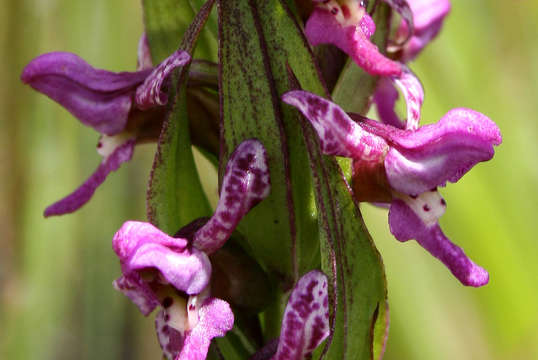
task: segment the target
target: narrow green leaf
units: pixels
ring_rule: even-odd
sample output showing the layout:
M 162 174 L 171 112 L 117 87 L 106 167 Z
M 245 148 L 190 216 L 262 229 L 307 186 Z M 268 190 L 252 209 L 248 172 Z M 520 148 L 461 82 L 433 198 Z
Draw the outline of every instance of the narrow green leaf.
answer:
M 259 139 L 266 147 L 271 174 L 271 195 L 249 213 L 239 228 L 250 243 L 257 259 L 261 259 L 268 268 L 282 275 L 290 287 L 301 273 L 319 264 L 319 249 L 315 211 L 312 207 L 311 180 L 308 176 L 308 163 L 299 125 L 289 108 L 283 109 L 280 96 L 289 89 L 286 68 L 288 63 L 304 76 L 305 83 L 312 84 L 317 83 L 318 91 L 322 90 L 306 43 L 292 16 L 279 1 L 226 0 L 220 2 L 219 11 L 221 71 L 221 93 L 223 137 L 221 164 L 226 164 L 224 160 L 241 141 L 254 137 Z
M 304 123 L 302 128 L 297 112 L 293 108 L 281 106 L 280 95 L 294 87 L 287 73 L 292 72 L 303 89 L 325 95 L 309 46 L 293 16 L 282 1 L 225 0 L 220 3 L 221 96 L 224 146 L 223 158 L 242 140 L 251 137 L 258 137 L 267 148 L 271 172 L 272 190 L 271 196 L 252 212 L 243 223 L 241 229 L 251 243 L 257 257 L 262 259 L 271 269 L 296 276 L 308 268 L 307 252 L 320 249 L 311 240 L 321 238 L 322 269 L 330 276 L 332 293 L 331 299 L 333 336 L 329 339 L 324 357 L 330 359 L 371 359 L 376 310 L 380 303 L 385 303 L 386 293 L 382 262 L 365 228 L 357 205 L 353 200 L 340 168 L 334 158 L 321 155 L 317 137 L 309 125 Z M 318 219 L 319 225 L 317 229 L 314 217 Z
M 340 105 L 345 111 L 365 114 L 368 110 L 370 103 L 370 96 L 374 91 L 377 85 L 378 77 L 369 75 L 354 62 L 349 59 L 337 82 L 332 92 L 333 101 Z M 386 48 L 387 36 L 388 36 L 390 19 L 390 7 L 384 3 L 378 3 L 373 18 L 376 25 L 376 31 L 371 39 L 373 43 L 377 44 L 381 51 Z
M 197 218 L 210 215 L 211 211 L 208 200 L 205 195 L 195 166 L 191 144 L 187 111 L 187 94 L 186 90 L 189 66 L 185 66 L 177 71 L 171 82 L 169 97 L 170 101 L 168 115 L 163 125 L 153 166 L 147 197 L 148 218 L 155 225 L 169 234 L 173 234 L 182 226 Z M 209 0 L 202 8 L 185 33 L 180 48 L 191 54 L 214 2 Z

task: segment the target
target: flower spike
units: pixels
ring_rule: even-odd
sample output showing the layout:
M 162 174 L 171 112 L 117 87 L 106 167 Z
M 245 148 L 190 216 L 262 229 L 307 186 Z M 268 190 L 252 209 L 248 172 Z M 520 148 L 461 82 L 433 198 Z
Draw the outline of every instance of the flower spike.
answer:
M 447 181 L 456 182 L 477 163 L 491 159 L 494 153 L 493 147 L 500 144 L 502 140 L 498 127 L 484 115 L 469 109 L 452 109 L 437 123 L 416 128 L 409 126 L 406 130 L 357 116 L 357 124 L 336 105 L 316 95 L 301 91 L 292 91 L 283 95 L 283 101 L 298 108 L 314 127 L 319 135 L 322 151 L 327 154 L 345 156 L 353 158 L 353 185 L 357 199 L 390 203 L 389 221 L 391 230 L 398 240 L 405 241 L 413 238 L 435 257 L 441 260 L 464 285 L 475 286 L 485 285 L 489 278 L 486 271 L 472 262 L 466 255 L 443 234 L 438 224 L 439 217 L 444 213 L 446 204 L 437 191 L 437 186 L 444 186 Z
M 267 197 L 270 191 L 270 179 L 265 150 L 262 144 L 256 140 L 246 140 L 239 145 L 230 157 L 224 174 L 219 201 L 215 213 L 207 223 L 195 233 L 193 243 L 197 248 L 210 254 L 220 248 L 229 237 L 239 222 L 251 208 Z
M 279 341 L 276 353 L 271 360 L 300 360 L 309 359 L 312 353 L 328 336 L 330 331 L 329 326 L 328 292 L 327 285 L 327 278 L 321 271 L 315 270 L 304 275 L 297 283 L 290 296 L 284 313 Z

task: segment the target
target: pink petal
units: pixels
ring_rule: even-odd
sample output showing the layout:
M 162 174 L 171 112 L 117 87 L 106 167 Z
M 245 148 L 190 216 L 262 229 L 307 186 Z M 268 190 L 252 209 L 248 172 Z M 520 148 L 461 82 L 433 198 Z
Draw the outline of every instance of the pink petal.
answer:
M 414 211 L 402 200 L 397 199 L 392 202 L 389 213 L 389 223 L 391 232 L 399 241 L 406 241 L 412 239 L 416 239 L 419 244 L 432 255 L 440 260 L 453 274 L 463 285 L 477 287 L 487 284 L 489 280 L 489 276 L 486 270 L 472 262 L 465 254 L 462 249 L 454 244 L 444 235 L 437 222 L 428 226 L 422 221 L 418 214 Z
M 437 123 L 420 127 L 417 131 L 405 131 L 381 124 L 374 121 L 367 121 L 360 124 L 369 131 L 385 139 L 390 145 L 390 149 L 385 159 L 385 166 L 389 182 L 393 188 L 406 194 L 419 194 L 438 186 L 444 186 L 446 181 L 455 182 L 459 179 L 477 163 L 491 159 L 494 153 L 493 145 L 499 145 L 502 141 L 499 128 L 486 116 L 473 110 L 460 108 L 451 110 Z
M 283 318 L 278 348 L 273 360 L 300 360 L 307 359 L 318 345 L 328 337 L 330 331 L 329 326 L 328 293 L 326 276 L 318 270 L 314 270 L 303 276 L 297 283 L 289 298 Z
M 228 303 L 222 300 L 214 298 L 208 298 L 203 304 L 199 311 L 199 320 L 197 325 L 192 329 L 186 333 L 183 348 L 176 360 L 202 360 L 206 359 L 207 354 L 211 340 L 215 337 L 221 337 L 225 335 L 227 331 L 233 329 L 234 319 L 233 313 Z
M 91 176 L 78 188 L 74 192 L 62 199 L 46 208 L 44 215 L 45 217 L 64 214 L 73 212 L 77 210 L 89 201 L 98 187 L 102 184 L 110 173 L 117 170 L 121 164 L 130 160 L 134 151 L 135 139 L 131 138 L 113 150 L 111 154 L 104 158 L 101 163 Z
M 251 208 L 267 197 L 270 191 L 270 179 L 265 150 L 262 144 L 256 140 L 246 140 L 240 144 L 230 157 L 224 174 L 219 201 L 214 214 L 208 222 L 195 233 L 193 242 L 195 247 L 209 254 L 223 246 L 239 222 Z
M 158 65 L 146 79 L 143 84 L 136 89 L 135 101 L 138 108 L 144 110 L 151 107 L 166 104 L 168 100 L 166 93 L 163 92 L 164 88 L 167 84 L 165 82 L 172 73 L 175 68 L 184 66 L 190 62 L 191 58 L 187 52 L 180 50 L 178 50 L 171 55 Z
M 383 139 L 364 130 L 358 125 L 337 105 L 314 94 L 303 91 L 290 91 L 282 96 L 282 100 L 286 103 L 296 107 L 310 122 L 318 134 L 322 151 L 326 154 L 354 158 L 359 158 L 370 161 L 375 161 L 384 156 L 387 149 L 387 144 Z
M 113 247 L 122 264 L 122 271 L 126 276 L 130 273 L 148 269 L 156 269 L 168 283 L 177 289 L 189 294 L 196 294 L 203 290 L 209 282 L 211 271 L 211 265 L 206 255 L 196 249 L 187 249 L 187 240 L 172 238 L 149 223 L 132 221 L 127 221 L 115 235 L 113 241 Z
M 159 301 L 156 295 L 149 285 L 143 281 L 137 273 L 131 273 L 127 276 L 122 276 L 113 282 L 115 289 L 121 292 L 129 298 L 139 309 L 144 316 L 148 315 L 159 305 Z
M 376 45 L 370 42 L 369 38 L 373 32 L 372 27 L 373 22 L 367 13 L 364 15 L 359 24 L 347 26 L 342 26 L 331 12 L 325 9 L 315 8 L 307 22 L 305 28 L 305 33 L 307 37 L 312 45 L 325 44 L 333 44 L 350 56 L 353 60 L 359 66 L 372 75 L 397 76 L 401 73 L 401 68 L 400 64 L 391 60 L 380 53 Z

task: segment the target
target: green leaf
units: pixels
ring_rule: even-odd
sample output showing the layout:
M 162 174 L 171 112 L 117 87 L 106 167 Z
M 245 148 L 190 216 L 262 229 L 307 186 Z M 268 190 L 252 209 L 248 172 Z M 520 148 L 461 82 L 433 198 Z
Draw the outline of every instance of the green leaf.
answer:
M 364 114 L 368 111 L 370 98 L 377 86 L 378 78 L 367 73 L 351 60 L 348 61 L 337 82 L 332 92 L 333 101 L 339 105 L 347 112 L 352 112 Z M 370 40 L 377 45 L 381 51 L 386 48 L 387 37 L 389 32 L 390 16 L 390 7 L 384 3 L 378 3 L 373 18 L 376 25 L 376 31 Z
M 262 259 L 272 270 L 291 275 L 294 282 L 298 275 L 313 267 L 315 262 L 307 260 L 311 251 L 320 251 L 314 240 L 320 238 L 322 269 L 328 274 L 331 281 L 331 324 L 334 330 L 323 356 L 328 359 L 371 359 L 373 355 L 374 329 L 378 305 L 387 301 L 383 264 L 363 223 L 357 204 L 352 199 L 351 192 L 335 159 L 321 155 L 316 133 L 304 122 L 293 108 L 282 105 L 280 98 L 283 93 L 295 87 L 298 81 L 303 89 L 326 96 L 308 44 L 293 15 L 282 1 L 269 1 L 227 0 L 220 3 L 221 102 L 222 106 L 224 151 L 221 157 L 227 157 L 238 143 L 249 137 L 258 137 L 267 148 L 272 182 L 271 196 L 259 205 L 243 222 L 241 229 L 251 243 L 256 256 Z M 318 226 L 313 217 L 318 218 Z M 275 319 L 266 319 L 266 323 Z
M 171 82 L 169 97 L 168 115 L 163 125 L 153 166 L 147 197 L 148 218 L 155 225 L 169 234 L 173 234 L 182 226 L 197 218 L 210 215 L 211 211 L 208 201 L 203 191 L 194 162 L 191 144 L 187 111 L 187 94 L 186 90 L 189 66 L 185 66 L 175 73 Z M 209 0 L 206 5 L 202 8 L 185 33 L 180 48 L 191 54 L 214 2 Z M 156 43 L 155 48 L 159 47 L 161 43 Z
M 323 91 L 305 39 L 288 9 L 279 1 L 226 0 L 219 3 L 222 123 L 223 131 L 221 161 L 221 170 L 225 160 L 239 143 L 248 138 L 258 138 L 266 147 L 271 176 L 271 195 L 250 212 L 240 225 L 240 230 L 248 240 L 256 258 L 261 260 L 268 268 L 281 275 L 288 288 L 296 281 L 299 275 L 319 265 L 319 249 L 315 210 L 313 206 L 311 179 L 308 175 L 309 166 L 299 124 L 290 108 L 282 108 L 281 95 L 289 89 L 286 69 L 288 65 L 301 74 L 303 82 Z

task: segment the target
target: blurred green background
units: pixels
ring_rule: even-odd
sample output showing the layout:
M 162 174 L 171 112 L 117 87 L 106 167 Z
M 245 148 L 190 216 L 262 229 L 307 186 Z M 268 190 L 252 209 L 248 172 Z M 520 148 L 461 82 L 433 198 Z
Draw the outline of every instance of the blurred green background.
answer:
M 75 52 L 96 67 L 119 71 L 136 69 L 136 44 L 143 29 L 139 0 L 0 0 L 0 144 L 0 359 L 159 359 L 152 319 L 141 317 L 134 305 L 110 286 L 121 271 L 111 247 L 111 237 L 126 219 L 145 219 L 145 190 L 155 145 L 139 146 L 132 161 L 111 176 L 88 205 L 72 215 L 44 220 L 42 210 L 80 184 L 101 160 L 94 150 L 98 135 L 82 125 L 58 105 L 19 83 L 22 67 L 40 53 L 57 50 Z M 366 205 L 363 209 L 368 226 L 384 258 L 387 273 L 391 314 L 391 328 L 386 359 L 538 359 L 538 242 L 536 237 L 538 206 L 538 143 L 538 45 L 537 41 L 538 1 L 453 1 L 453 9 L 440 36 L 411 66 L 424 83 L 426 93 L 424 121 L 434 122 L 452 107 L 468 106 L 486 114 L 499 124 L 504 138 L 493 161 L 478 165 L 458 183 L 441 190 L 449 206 L 440 223 L 449 237 L 464 248 L 470 257 L 490 271 L 491 283 L 482 289 L 463 288 L 441 264 L 424 252 L 415 242 L 400 244 L 389 234 L 386 212 Z

